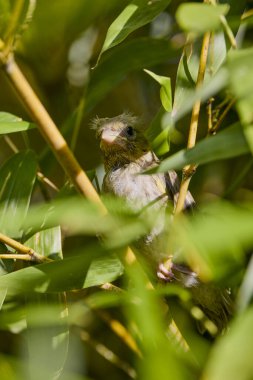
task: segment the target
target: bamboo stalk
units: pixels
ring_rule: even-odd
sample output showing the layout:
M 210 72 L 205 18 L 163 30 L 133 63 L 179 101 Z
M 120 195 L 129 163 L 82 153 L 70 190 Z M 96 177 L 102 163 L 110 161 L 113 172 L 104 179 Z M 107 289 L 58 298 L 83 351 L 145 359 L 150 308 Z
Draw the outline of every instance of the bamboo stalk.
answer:
M 191 178 L 194 173 L 196 168 L 195 165 L 187 165 L 183 170 L 183 176 L 180 187 L 178 199 L 175 210 L 175 214 L 179 213 L 183 210 L 186 196 Z M 204 78 L 205 73 L 209 46 L 210 36 L 210 32 L 206 32 L 203 39 L 199 65 L 198 75 L 197 79 L 196 88 L 197 89 L 203 84 Z M 201 102 L 199 98 L 193 106 L 190 124 L 188 140 L 187 147 L 189 149 L 195 146 L 197 133 L 198 124 Z

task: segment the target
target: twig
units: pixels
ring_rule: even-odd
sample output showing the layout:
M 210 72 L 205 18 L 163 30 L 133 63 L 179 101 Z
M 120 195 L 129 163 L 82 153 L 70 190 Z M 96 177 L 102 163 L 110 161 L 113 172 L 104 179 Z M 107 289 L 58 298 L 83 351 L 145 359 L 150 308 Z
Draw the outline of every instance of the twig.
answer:
M 17 259 L 28 260 L 27 258 L 22 258 L 25 257 L 30 257 L 29 261 L 33 261 L 41 263 L 42 262 L 51 262 L 52 260 L 45 256 L 43 256 L 39 254 L 32 249 L 9 237 L 1 233 L 0 234 L 0 241 L 5 244 L 13 248 L 17 251 L 21 253 L 21 255 L 17 254 L 15 258 Z M 7 258 L 11 258 L 10 256 L 11 254 L 6 257 Z
M 35 261 L 34 257 L 28 254 L 14 254 L 8 253 L 6 254 L 0 254 L 0 259 L 11 259 L 27 261 L 33 261 L 33 262 Z
M 102 312 L 97 310 L 98 311 L 96 311 L 99 317 L 105 321 L 110 328 L 126 345 L 140 357 L 142 357 L 142 354 L 137 345 L 131 334 L 129 332 L 119 321 L 110 317 L 106 312 Z
M 91 338 L 90 334 L 86 331 L 81 329 L 80 334 L 81 339 L 95 349 L 95 351 L 101 355 L 104 358 L 125 372 L 130 378 L 135 379 L 137 378 L 137 375 L 135 371 L 129 364 L 118 357 L 114 352 L 104 345 L 97 341 Z
M 183 170 L 183 177 L 181 182 L 179 194 L 178 199 L 175 210 L 175 214 L 179 213 L 183 210 L 186 196 L 191 178 L 194 173 L 196 168 L 195 165 L 187 165 Z M 200 57 L 199 68 L 196 86 L 196 90 L 200 87 L 203 82 L 205 73 L 208 53 L 209 44 L 210 36 L 210 31 L 204 34 L 202 46 Z M 200 111 L 201 101 L 200 99 L 195 102 L 193 106 L 191 119 L 187 147 L 189 149 L 195 146 L 196 140 L 197 131 L 199 115 Z
M 214 126 L 211 127 L 208 131 L 208 133 L 212 135 L 216 134 L 217 131 L 221 124 L 225 118 L 227 114 L 234 104 L 235 103 L 235 99 L 232 99 L 228 104 L 219 118 Z

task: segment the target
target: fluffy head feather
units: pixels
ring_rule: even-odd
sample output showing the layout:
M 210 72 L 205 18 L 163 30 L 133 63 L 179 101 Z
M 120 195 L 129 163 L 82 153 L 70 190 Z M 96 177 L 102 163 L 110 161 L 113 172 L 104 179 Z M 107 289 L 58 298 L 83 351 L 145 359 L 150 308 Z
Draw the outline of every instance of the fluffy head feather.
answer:
M 148 152 L 150 148 L 147 140 L 143 134 L 141 127 L 140 129 L 138 118 L 126 113 L 125 113 L 113 118 L 109 118 L 95 119 L 93 123 L 93 128 L 96 129 L 96 133 L 100 141 L 100 146 L 103 156 L 106 170 L 107 170 L 116 166 L 118 167 L 138 160 Z

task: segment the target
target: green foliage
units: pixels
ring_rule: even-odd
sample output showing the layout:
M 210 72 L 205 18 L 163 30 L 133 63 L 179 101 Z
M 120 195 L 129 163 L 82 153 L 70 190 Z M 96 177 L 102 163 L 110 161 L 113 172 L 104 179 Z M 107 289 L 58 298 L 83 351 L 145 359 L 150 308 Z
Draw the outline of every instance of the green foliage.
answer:
M 100 153 L 93 132 L 87 126 L 93 116 L 112 116 L 128 109 L 140 117 L 147 137 L 161 161 L 153 172 L 164 172 L 181 169 L 188 165 L 197 165 L 196 173 L 190 187 L 198 205 L 193 215 L 180 215 L 172 222 L 170 212 L 164 217 L 168 226 L 167 245 L 177 261 L 186 263 L 197 272 L 201 281 L 230 289 L 234 305 L 229 328 L 220 337 L 210 336 L 217 330 L 193 302 L 192 294 L 178 283 L 157 284 L 145 259 L 132 263 L 126 253 L 127 247 L 148 233 L 164 215 L 135 212 L 122 201 L 103 196 L 103 201 L 109 212 L 105 216 L 98 206 L 80 196 L 68 182 L 50 151 L 49 145 L 39 134 L 38 121 L 28 116 L 7 82 L 1 76 L 0 113 L 0 238 L 0 380 L 55 379 L 69 380 L 135 378 L 146 380 L 167 379 L 249 379 L 253 378 L 251 333 L 253 326 L 252 303 L 253 192 L 252 171 L 253 132 L 252 15 L 251 2 L 232 0 L 218 4 L 213 0 L 208 3 L 162 0 L 107 1 L 103 0 L 55 0 L 51 2 L 20 0 L 0 0 L 0 57 L 11 49 L 30 83 L 67 139 L 77 141 L 75 153 L 96 187 L 101 186 Z M 197 144 L 190 150 L 185 149 L 191 110 L 198 99 L 201 103 Z M 202 37 L 205 32 L 211 32 L 205 77 L 202 85 L 197 85 Z M 28 253 L 17 251 L 2 235 L 14 239 L 30 249 Z M 237 36 L 238 49 L 231 49 L 232 33 Z M 199 333 L 197 326 L 206 328 L 205 335 Z M 63 154 L 61 145 L 55 156 Z

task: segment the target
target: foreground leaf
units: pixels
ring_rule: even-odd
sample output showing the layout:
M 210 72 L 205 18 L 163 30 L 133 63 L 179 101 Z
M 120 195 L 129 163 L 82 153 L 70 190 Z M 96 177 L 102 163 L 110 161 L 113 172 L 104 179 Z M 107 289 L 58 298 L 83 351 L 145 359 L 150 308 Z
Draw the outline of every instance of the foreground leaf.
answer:
M 232 323 L 228 332 L 225 336 L 221 337 L 219 341 L 214 347 L 210 355 L 205 372 L 205 378 L 212 380 L 223 379 L 238 380 L 238 373 L 239 375 L 240 380 L 247 380 L 252 378 L 253 368 L 252 354 L 253 348 L 253 341 L 251 338 L 250 333 L 253 328 L 253 309 L 252 307 Z M 237 348 L 240 348 L 239 353 Z
M 249 147 L 244 136 L 242 129 L 239 122 L 214 136 L 203 140 L 196 144 L 195 148 L 189 149 L 185 149 L 180 151 L 168 158 L 162 161 L 160 165 L 153 171 L 157 172 L 166 172 L 173 169 L 180 169 L 189 164 L 203 164 L 218 160 L 227 159 L 249 153 Z
M 17 271 L 0 277 L 0 286 L 2 289 L 7 288 L 11 294 L 29 293 L 38 292 L 36 293 L 55 292 L 62 292 L 70 290 L 86 288 L 92 286 L 97 286 L 114 280 L 123 273 L 123 268 L 121 262 L 114 256 L 108 255 L 102 256 L 93 261 L 93 256 L 95 259 L 97 250 L 93 251 L 90 247 L 88 250 L 83 252 L 82 255 L 76 256 L 62 260 L 58 260 L 51 263 L 43 264 L 23 269 Z
M 210 4 L 186 3 L 188 4 L 181 4 L 178 9 L 176 13 L 176 17 L 177 21 L 182 29 L 192 32 L 203 33 L 207 31 L 211 31 L 216 30 L 221 26 L 220 20 L 220 16 L 227 14 L 229 8 L 229 4 L 216 5 L 214 6 Z

